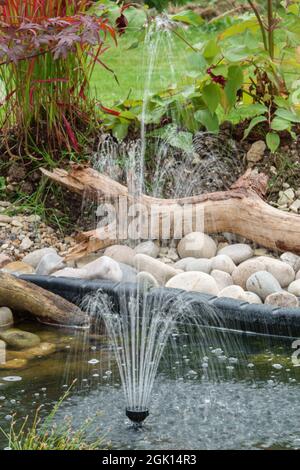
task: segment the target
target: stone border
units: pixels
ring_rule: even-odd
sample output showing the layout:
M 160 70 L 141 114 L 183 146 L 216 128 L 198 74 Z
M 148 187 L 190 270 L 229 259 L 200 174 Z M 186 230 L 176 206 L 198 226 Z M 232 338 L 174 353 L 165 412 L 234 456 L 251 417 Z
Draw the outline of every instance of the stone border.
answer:
M 273 307 L 269 305 L 257 304 L 251 304 L 228 298 L 221 298 L 195 292 L 187 292 L 182 290 L 167 288 L 155 288 L 150 291 L 154 298 L 159 298 L 166 302 L 178 301 L 178 299 L 188 302 L 196 313 L 203 319 L 203 325 L 208 326 L 217 326 L 222 328 L 262 334 L 297 338 L 300 337 L 300 308 L 285 308 Z M 19 275 L 21 279 L 31 282 L 54 293 L 63 297 L 79 306 L 84 296 L 101 289 L 111 297 L 113 301 L 117 302 L 118 292 L 122 292 L 128 294 L 137 290 L 137 285 L 129 283 L 115 283 L 108 281 L 92 281 L 70 278 L 60 278 L 48 276 L 26 275 Z M 209 305 L 216 310 L 217 318 L 212 318 L 211 313 L 205 309 L 205 305 Z

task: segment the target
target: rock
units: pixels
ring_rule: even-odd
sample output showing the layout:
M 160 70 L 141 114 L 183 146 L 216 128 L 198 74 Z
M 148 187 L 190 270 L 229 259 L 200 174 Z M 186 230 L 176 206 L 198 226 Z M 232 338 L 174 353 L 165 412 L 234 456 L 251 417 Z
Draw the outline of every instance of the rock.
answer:
M 284 191 L 280 191 L 279 194 L 279 198 L 277 202 L 279 206 L 284 206 L 285 204 L 289 205 L 293 203 L 295 196 L 293 189 L 289 188 Z
M 295 274 L 291 266 L 284 262 L 267 256 L 263 256 L 261 257 L 253 258 L 243 262 L 233 271 L 232 275 L 234 283 L 241 286 L 241 287 L 246 288 L 246 283 L 248 278 L 253 274 L 258 271 L 267 271 L 273 275 L 277 279 L 281 286 L 281 287 L 285 287 L 291 283 L 295 277 Z
M 104 255 L 107 256 L 120 263 L 123 263 L 128 265 L 133 266 L 133 259 L 135 255 L 135 253 L 133 249 L 125 245 L 114 245 L 109 247 L 105 250 Z
M 45 254 L 40 261 L 36 269 L 36 273 L 39 275 L 49 275 L 56 271 L 61 269 L 65 266 L 64 259 L 61 257 L 56 253 L 51 252 Z
M 41 217 L 37 214 L 33 214 L 27 217 L 27 222 L 30 223 L 34 223 L 36 224 L 41 222 Z
M 2 364 L 6 362 L 6 343 L 4 341 L 0 340 L 0 364 Z
M 295 308 L 299 307 L 299 302 L 297 297 L 291 293 L 285 291 L 281 291 L 283 292 L 273 293 L 268 295 L 265 300 L 265 304 L 273 305 L 275 306 L 289 308 Z
M 179 269 L 186 270 L 186 268 L 187 264 L 191 261 L 195 261 L 197 259 L 193 257 L 189 257 L 181 259 L 174 264 L 174 268 Z
M 249 259 L 253 256 L 253 251 L 251 247 L 249 245 L 241 243 L 236 243 L 238 244 L 229 245 L 225 247 L 218 251 L 218 255 L 225 255 L 229 256 L 236 265 L 237 265 Z
M 157 260 L 150 256 L 143 254 L 137 254 L 134 258 L 134 265 L 139 272 L 144 271 L 148 272 L 154 276 L 157 281 L 161 284 L 165 284 L 169 279 L 178 274 L 178 270 Z
M 9 216 L 0 214 L 0 222 L 3 223 L 11 223 L 13 219 Z
M 185 271 L 196 271 L 203 272 L 208 274 L 211 272 L 212 266 L 211 260 L 206 258 L 200 258 L 198 259 L 194 258 L 186 264 Z
M 295 272 L 298 272 L 300 269 L 300 257 L 297 255 L 293 253 L 289 252 L 284 252 L 280 257 L 281 261 L 282 261 L 288 264 L 292 267 Z
M 286 263 L 274 258 L 264 256 L 257 258 L 257 261 L 262 261 L 266 267 L 266 271 L 270 272 L 278 281 L 283 288 L 289 285 L 295 278 L 295 273 L 292 267 Z
M 212 270 L 210 274 L 215 280 L 220 290 L 224 289 L 226 287 L 233 285 L 233 281 L 231 275 L 226 272 L 225 272 L 218 270 L 214 269 L 216 270 Z
M 122 273 L 122 282 L 128 282 L 133 283 L 137 282 L 137 270 L 127 264 L 121 263 L 119 261 L 119 265 L 121 269 Z
M 147 291 L 151 289 L 151 288 L 155 288 L 159 287 L 159 283 L 157 281 L 154 276 L 153 277 L 150 273 L 143 271 L 141 271 L 137 276 L 137 281 L 138 283 L 142 288 L 143 289 Z
M 26 366 L 28 362 L 26 359 L 20 359 L 16 358 L 3 363 L 1 363 L 0 366 L 0 370 L 1 370 L 20 369 Z
M 220 254 L 211 259 L 211 269 L 213 270 L 217 270 L 227 272 L 228 274 L 232 274 L 233 270 L 237 267 L 236 266 L 232 260 L 228 255 Z
M 12 262 L 12 259 L 8 256 L 4 254 L 0 254 L 0 269 L 4 268 L 6 265 Z
M 26 251 L 28 250 L 32 247 L 33 243 L 31 239 L 30 238 L 26 236 L 22 241 L 19 247 L 21 249 L 19 250 Z
M 50 253 L 54 254 L 58 254 L 54 248 L 43 248 L 41 249 L 35 250 L 28 254 L 23 258 L 23 262 L 24 262 L 30 265 L 34 268 L 38 268 L 37 267 L 44 256 Z
M 231 298 L 239 300 L 244 300 L 244 293 L 245 293 L 243 288 L 237 285 L 233 285 L 226 287 L 219 292 L 218 297 L 224 297 Z
M 211 258 L 215 256 L 217 250 L 217 246 L 214 240 L 209 236 L 203 233 L 199 232 L 192 232 L 185 236 L 179 243 L 177 249 L 178 253 L 181 258 L 191 257 L 198 258 Z
M 175 276 L 167 282 L 166 287 L 171 288 L 175 288 L 184 290 L 188 291 L 192 291 L 204 293 L 212 295 L 217 295 L 219 291 L 218 285 L 213 277 L 205 273 L 196 271 L 191 271 L 179 274 Z
M 288 292 L 295 295 L 295 296 L 300 297 L 300 279 L 298 279 L 294 281 L 288 286 Z
M 289 207 L 289 209 L 295 213 L 298 213 L 300 209 L 300 199 L 296 199 Z
M 0 338 L 7 343 L 6 344 L 12 348 L 19 349 L 25 349 L 34 347 L 40 344 L 40 338 L 36 335 L 32 333 L 25 331 L 17 329 L 10 329 L 0 331 Z
M 257 271 L 261 270 L 265 270 L 265 264 L 261 261 L 257 261 L 258 258 L 252 258 L 243 262 L 233 271 L 232 276 L 234 284 L 241 286 L 244 289 L 246 289 L 246 283 L 249 277 Z
M 64 268 L 64 269 L 57 271 L 51 274 L 51 276 L 56 277 L 74 278 L 81 279 L 85 279 L 86 273 L 84 269 L 82 268 Z
M 262 304 L 262 301 L 260 297 L 256 294 L 252 292 L 246 291 L 245 291 L 242 299 L 251 304 Z
M 160 250 L 159 251 L 159 246 L 154 242 L 152 240 L 148 240 L 150 241 L 143 242 L 137 245 L 134 249 L 135 254 L 142 254 L 155 258 L 157 258 L 158 255 Z
M 258 271 L 251 275 L 246 282 L 246 286 L 248 291 L 256 293 L 261 299 L 265 300 L 268 295 L 272 293 L 279 292 L 282 290 L 280 285 L 278 281 L 272 274 L 267 271 Z
M 7 264 L 3 269 L 3 271 L 10 273 L 27 274 L 32 274 L 35 272 L 33 267 L 29 265 L 24 262 L 18 261 Z
M 250 163 L 256 163 L 263 159 L 264 153 L 266 149 L 266 145 L 264 141 L 260 140 L 258 141 L 253 143 L 250 148 L 247 154 L 247 161 Z
M 9 358 L 14 356 L 16 358 L 29 360 L 38 357 L 44 357 L 48 356 L 52 354 L 56 351 L 56 345 L 52 343 L 46 342 L 42 342 L 37 346 L 25 349 L 21 351 L 9 351 L 8 354 L 8 360 Z
M 102 256 L 81 268 L 66 268 L 57 272 L 53 273 L 53 276 L 58 277 L 66 277 L 86 279 L 92 280 L 95 279 L 103 279 L 110 280 L 114 282 L 120 282 L 123 276 L 121 268 L 117 262 L 111 258 L 106 256 Z
M 1 307 L 0 310 L 0 328 L 11 326 L 14 323 L 12 311 L 7 307 Z

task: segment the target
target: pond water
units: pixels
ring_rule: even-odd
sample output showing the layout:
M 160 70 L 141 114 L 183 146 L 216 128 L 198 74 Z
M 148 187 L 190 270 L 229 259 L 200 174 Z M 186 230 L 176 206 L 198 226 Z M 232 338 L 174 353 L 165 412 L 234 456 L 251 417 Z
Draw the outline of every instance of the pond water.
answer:
M 16 414 L 17 420 L 28 415 L 32 417 L 39 406 L 43 404 L 42 413 L 46 415 L 74 380 L 77 379 L 56 418 L 59 422 L 67 415 L 72 416 L 74 429 L 89 417 L 95 417 L 90 432 L 99 428 L 112 448 L 123 449 L 294 449 L 300 448 L 299 424 L 300 420 L 300 368 L 292 362 L 292 339 L 250 335 L 206 328 L 188 331 L 180 325 L 166 348 L 153 392 L 149 417 L 142 428 L 134 429 L 124 414 L 125 402 L 111 346 L 105 335 L 51 328 L 33 323 L 23 323 L 18 328 L 37 333 L 41 340 L 56 344 L 56 352 L 46 357 L 34 357 L 22 369 L 0 369 L 0 426 L 7 429 L 12 415 Z M 8 443 L 0 436 L 0 447 L 4 448 Z

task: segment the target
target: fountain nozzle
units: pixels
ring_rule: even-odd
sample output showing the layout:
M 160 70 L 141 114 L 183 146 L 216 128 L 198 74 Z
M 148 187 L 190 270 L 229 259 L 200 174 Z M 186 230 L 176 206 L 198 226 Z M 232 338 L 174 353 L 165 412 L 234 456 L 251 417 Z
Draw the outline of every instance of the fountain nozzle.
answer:
M 149 415 L 149 410 L 147 409 L 139 409 L 141 408 L 132 409 L 126 408 L 126 416 L 133 422 L 137 424 L 141 424 Z

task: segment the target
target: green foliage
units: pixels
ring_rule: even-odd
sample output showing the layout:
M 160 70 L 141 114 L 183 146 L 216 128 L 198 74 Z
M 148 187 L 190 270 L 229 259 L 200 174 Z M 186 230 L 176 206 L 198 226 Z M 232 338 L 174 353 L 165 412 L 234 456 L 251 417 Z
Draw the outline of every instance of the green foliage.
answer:
M 7 440 L 7 448 L 11 450 L 23 451 L 52 450 L 56 451 L 77 450 L 98 450 L 103 449 L 105 445 L 103 436 L 97 438 L 91 443 L 86 441 L 86 436 L 91 424 L 93 420 L 86 420 L 82 426 L 74 430 L 70 419 L 65 419 L 63 425 L 56 425 L 55 420 L 56 416 L 64 401 L 69 396 L 69 390 L 61 398 L 47 417 L 43 419 L 41 417 L 41 407 L 38 408 L 30 425 L 29 418 L 25 418 L 20 426 L 15 420 L 12 420 L 9 432 L 5 432 L 1 427 L 0 431 Z M 93 434 L 98 434 L 100 430 L 96 429 Z

